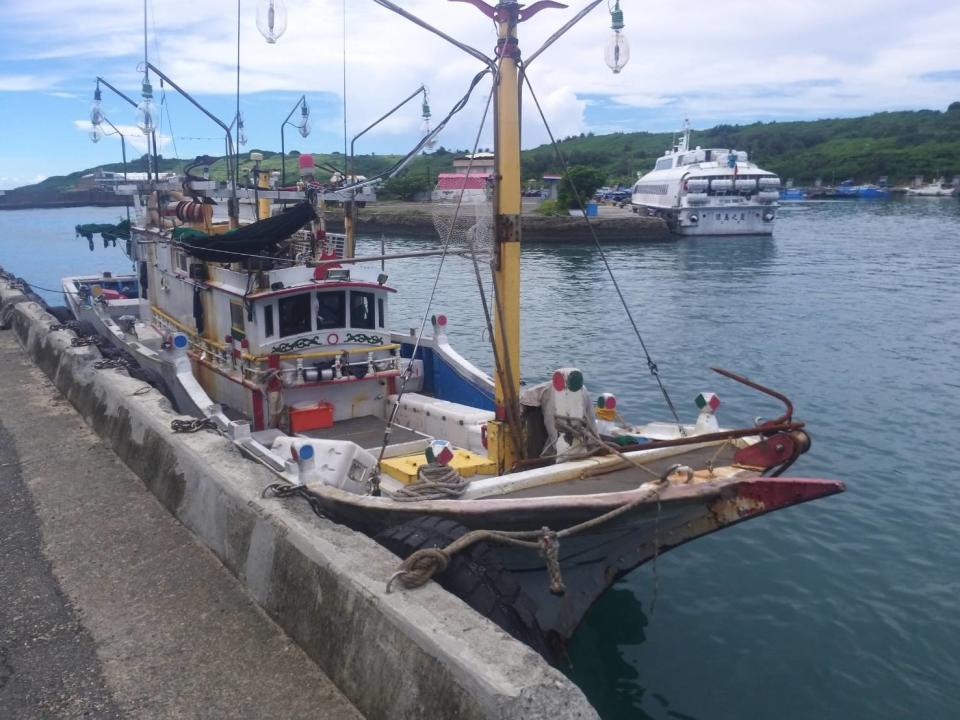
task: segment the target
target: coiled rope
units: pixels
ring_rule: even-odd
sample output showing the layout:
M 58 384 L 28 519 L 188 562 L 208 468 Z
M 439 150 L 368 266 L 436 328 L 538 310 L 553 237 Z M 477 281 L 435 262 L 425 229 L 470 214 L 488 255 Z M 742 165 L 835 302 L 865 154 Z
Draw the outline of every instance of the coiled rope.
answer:
M 418 472 L 418 481 L 388 495 L 394 500 L 403 502 L 427 500 L 454 499 L 460 497 L 469 485 L 469 481 L 463 477 L 455 468 L 437 463 L 430 463 L 419 467 Z

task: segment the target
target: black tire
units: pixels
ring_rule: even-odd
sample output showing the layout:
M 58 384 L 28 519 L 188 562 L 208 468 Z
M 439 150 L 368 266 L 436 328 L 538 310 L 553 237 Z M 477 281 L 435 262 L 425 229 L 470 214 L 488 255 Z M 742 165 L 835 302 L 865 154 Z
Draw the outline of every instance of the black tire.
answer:
M 452 556 L 446 570 L 434 578 L 441 586 L 467 603 L 475 610 L 494 622 L 513 637 L 529 646 L 549 660 L 551 656 L 545 637 L 536 620 L 536 607 L 519 585 L 502 566 L 491 543 L 479 542 Z M 442 517 L 425 515 L 387 529 L 374 536 L 374 540 L 404 560 L 418 549 L 444 547 L 469 531 L 464 526 Z
M 75 320 L 75 318 L 71 310 L 64 306 L 49 306 L 46 311 L 55 317 L 61 324 L 64 323 Z
M 6 330 L 11 328 L 13 315 L 16 305 L 12 303 L 0 308 L 0 330 Z

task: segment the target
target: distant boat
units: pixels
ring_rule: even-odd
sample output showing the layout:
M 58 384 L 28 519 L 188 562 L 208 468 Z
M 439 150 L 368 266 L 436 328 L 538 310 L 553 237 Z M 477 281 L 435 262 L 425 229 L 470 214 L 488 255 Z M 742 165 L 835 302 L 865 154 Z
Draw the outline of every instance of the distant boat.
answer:
M 858 185 L 854 185 L 852 180 L 846 180 L 836 187 L 832 197 L 844 199 L 888 199 L 891 195 L 891 191 L 887 188 L 871 184 Z
M 780 191 L 779 196 L 781 201 L 798 201 L 807 199 L 807 192 L 801 188 L 787 188 Z
M 689 147 L 690 127 L 686 124 L 680 141 L 656 161 L 654 169 L 639 178 L 632 190 L 633 211 L 663 218 L 673 233 L 684 235 L 772 235 L 781 183 L 780 178 L 772 172 L 763 170 L 749 160 L 746 152 L 728 149 Z
M 949 197 L 957 194 L 957 188 L 945 184 L 943 178 L 941 178 L 931 183 L 914 188 L 906 188 L 906 195 L 909 197 Z

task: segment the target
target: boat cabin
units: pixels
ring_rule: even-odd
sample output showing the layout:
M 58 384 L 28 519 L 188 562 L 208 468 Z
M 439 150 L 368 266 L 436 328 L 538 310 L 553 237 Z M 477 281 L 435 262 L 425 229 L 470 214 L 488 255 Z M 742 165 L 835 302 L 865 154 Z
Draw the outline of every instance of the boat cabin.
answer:
M 148 267 L 152 322 L 168 334 L 185 333 L 189 340 L 188 352 L 198 381 L 208 393 L 251 421 L 254 431 L 275 427 L 289 429 L 296 425 L 297 412 L 306 406 L 327 408 L 323 423 L 367 416 L 384 416 L 384 398 L 394 391 L 400 364 L 399 345 L 390 342 L 388 327 L 389 295 L 396 290 L 386 285 L 387 274 L 339 264 L 335 261 L 253 269 L 241 263 L 203 262 L 186 253 L 182 245 L 154 243 L 149 246 Z

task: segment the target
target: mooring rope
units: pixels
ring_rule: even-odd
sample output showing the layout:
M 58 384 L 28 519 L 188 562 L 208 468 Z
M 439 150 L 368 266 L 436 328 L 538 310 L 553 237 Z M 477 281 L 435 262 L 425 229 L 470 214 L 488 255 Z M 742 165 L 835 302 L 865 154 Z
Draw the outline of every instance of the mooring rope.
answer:
M 642 493 L 632 500 L 599 516 L 559 531 L 554 531 L 545 526 L 538 530 L 519 531 L 476 530 L 468 532 L 444 548 L 422 548 L 413 553 L 401 563 L 400 569 L 391 576 L 386 587 L 388 593 L 392 591 L 393 584 L 398 581 L 406 588 L 411 589 L 423 586 L 436 574 L 446 570 L 452 556 L 478 542 L 486 541 L 538 550 L 545 561 L 552 593 L 561 595 L 564 591 L 559 558 L 560 540 L 589 530 L 611 521 L 649 501 L 656 498 L 659 506 L 660 494 L 670 483 L 669 478 L 673 473 L 684 469 L 691 472 L 689 468 L 675 464 L 655 480 L 640 486 Z

